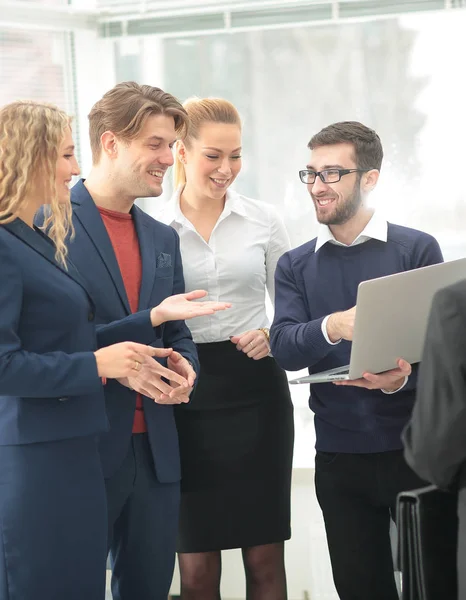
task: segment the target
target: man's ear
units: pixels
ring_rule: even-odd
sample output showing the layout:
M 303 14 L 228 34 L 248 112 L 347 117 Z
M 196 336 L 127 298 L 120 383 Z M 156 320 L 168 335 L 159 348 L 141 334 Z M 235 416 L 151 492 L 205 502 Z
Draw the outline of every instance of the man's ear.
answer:
M 374 189 L 377 184 L 380 175 L 380 171 L 376 169 L 371 169 L 370 171 L 366 172 L 363 176 L 361 181 L 362 191 L 366 192 L 366 193 L 370 192 Z
M 108 157 L 112 158 L 117 156 L 118 148 L 117 139 L 114 133 L 110 131 L 105 131 L 101 136 L 101 144 L 102 150 Z

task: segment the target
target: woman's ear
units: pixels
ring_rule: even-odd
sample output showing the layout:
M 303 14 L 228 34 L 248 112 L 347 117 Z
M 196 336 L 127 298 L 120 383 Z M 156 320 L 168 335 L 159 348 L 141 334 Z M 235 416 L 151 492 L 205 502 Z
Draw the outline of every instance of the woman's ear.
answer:
M 182 164 L 186 164 L 186 149 L 184 143 L 180 140 L 179 140 L 176 145 L 176 152 L 179 160 Z

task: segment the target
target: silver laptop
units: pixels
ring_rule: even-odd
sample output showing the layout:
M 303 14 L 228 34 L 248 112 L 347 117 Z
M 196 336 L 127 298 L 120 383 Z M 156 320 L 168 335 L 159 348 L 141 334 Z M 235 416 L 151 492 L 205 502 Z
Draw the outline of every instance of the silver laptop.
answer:
M 360 378 L 364 372 L 379 373 L 397 367 L 397 358 L 402 358 L 411 364 L 420 362 L 431 304 L 435 292 L 441 288 L 466 278 L 466 258 L 456 260 L 403 272 L 362 282 L 358 285 L 356 317 L 349 365 L 340 367 L 291 380 L 291 384 L 308 383 L 319 383 Z

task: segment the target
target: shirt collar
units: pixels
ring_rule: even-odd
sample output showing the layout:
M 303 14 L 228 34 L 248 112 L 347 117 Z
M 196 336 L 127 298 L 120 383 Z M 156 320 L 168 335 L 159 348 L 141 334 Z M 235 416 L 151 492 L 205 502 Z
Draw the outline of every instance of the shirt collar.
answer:
M 376 239 L 383 242 L 387 242 L 388 230 L 388 224 L 386 219 L 379 213 L 376 210 L 367 225 L 350 245 L 351 246 L 367 241 L 370 239 Z M 316 243 L 315 250 L 316 253 L 324 244 L 329 243 L 346 246 L 335 239 L 329 227 L 326 225 L 321 224 L 319 227 Z
M 180 197 L 184 186 L 180 186 L 173 194 L 164 211 L 164 222 L 170 225 L 177 223 L 185 225 L 189 223 L 183 214 L 180 207 Z M 233 190 L 228 189 L 226 192 L 226 198 L 225 205 L 220 218 L 222 219 L 226 217 L 231 213 L 235 213 L 243 217 L 247 217 L 247 214 L 243 200 L 240 194 L 239 194 Z

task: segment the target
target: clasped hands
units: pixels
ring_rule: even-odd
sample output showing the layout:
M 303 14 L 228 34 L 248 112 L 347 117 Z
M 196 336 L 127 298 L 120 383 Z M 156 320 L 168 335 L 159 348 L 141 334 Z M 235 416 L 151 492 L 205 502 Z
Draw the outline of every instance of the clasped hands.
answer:
M 196 373 L 188 361 L 179 353 L 170 348 L 154 348 L 153 358 L 167 358 L 167 368 L 163 366 L 151 357 L 141 355 L 141 359 L 135 362 L 134 375 L 118 379 L 120 383 L 152 399 L 159 404 L 180 404 L 189 402 L 189 396 L 193 389 Z M 151 326 L 156 327 L 165 322 L 177 320 L 183 320 L 212 314 L 232 307 L 230 302 L 199 301 L 207 295 L 206 290 L 194 290 L 194 291 L 168 297 L 150 311 Z
M 117 379 L 119 383 L 154 400 L 157 404 L 175 404 L 188 403 L 194 385 L 196 374 L 189 362 L 179 353 L 170 348 L 154 348 L 154 358 L 167 358 L 167 367 L 163 366 L 151 357 L 141 355 L 139 368 L 134 370 L 134 375 Z

